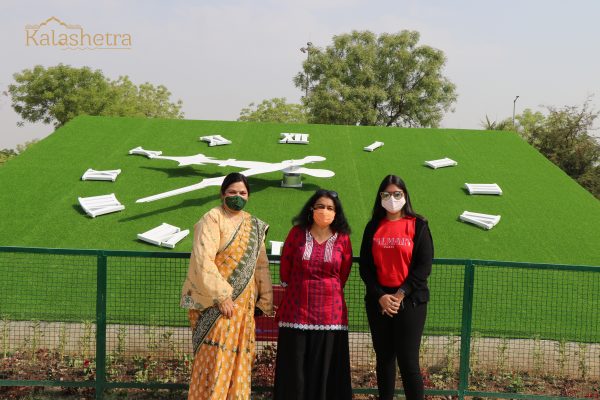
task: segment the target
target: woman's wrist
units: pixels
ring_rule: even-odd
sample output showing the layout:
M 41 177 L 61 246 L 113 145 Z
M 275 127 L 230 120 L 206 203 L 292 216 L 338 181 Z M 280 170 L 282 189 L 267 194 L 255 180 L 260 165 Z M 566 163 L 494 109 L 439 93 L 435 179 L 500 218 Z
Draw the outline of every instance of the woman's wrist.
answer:
M 227 297 L 223 299 L 222 300 L 217 302 L 218 305 L 222 305 L 229 301 L 232 301 L 231 297 Z

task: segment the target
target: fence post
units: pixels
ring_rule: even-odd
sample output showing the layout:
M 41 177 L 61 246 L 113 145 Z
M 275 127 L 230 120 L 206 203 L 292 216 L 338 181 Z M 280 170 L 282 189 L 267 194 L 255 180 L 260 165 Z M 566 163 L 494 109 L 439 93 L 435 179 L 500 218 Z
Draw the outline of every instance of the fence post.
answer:
M 460 400 L 464 400 L 464 392 L 468 390 L 470 366 L 470 351 L 472 324 L 473 295 L 474 289 L 474 268 L 472 260 L 467 260 L 465 266 L 464 277 L 463 296 L 462 313 L 460 357 L 459 375 L 458 392 Z
M 107 256 L 103 251 L 99 251 L 97 259 L 97 288 L 96 311 L 96 400 L 103 400 L 106 383 L 106 320 L 106 301 L 107 279 Z

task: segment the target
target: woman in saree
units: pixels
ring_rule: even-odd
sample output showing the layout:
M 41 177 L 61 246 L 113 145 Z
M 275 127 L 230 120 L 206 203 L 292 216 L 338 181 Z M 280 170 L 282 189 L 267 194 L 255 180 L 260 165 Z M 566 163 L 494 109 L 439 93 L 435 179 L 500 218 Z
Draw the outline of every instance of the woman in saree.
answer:
M 251 388 L 251 369 L 255 353 L 255 313 L 272 315 L 272 288 L 264 242 L 268 224 L 242 210 L 247 202 L 250 194 L 250 189 L 245 176 L 238 173 L 231 173 L 225 177 L 221 187 L 221 205 L 212 209 L 204 215 L 196 225 L 188 273 L 182 289 L 181 307 L 189 309 L 189 318 L 193 333 L 192 338 L 194 357 L 188 399 L 192 400 L 209 399 L 249 399 Z

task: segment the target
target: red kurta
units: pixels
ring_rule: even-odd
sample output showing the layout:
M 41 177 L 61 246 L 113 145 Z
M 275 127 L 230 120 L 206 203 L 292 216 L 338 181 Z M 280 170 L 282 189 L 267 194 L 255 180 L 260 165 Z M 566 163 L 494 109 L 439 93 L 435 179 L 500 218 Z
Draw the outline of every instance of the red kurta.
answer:
M 326 242 L 319 244 L 308 231 L 298 227 L 293 227 L 290 231 L 283 247 L 280 269 L 280 277 L 283 285 L 287 285 L 281 304 L 277 312 L 278 323 L 280 327 L 314 330 L 347 330 L 348 322 L 348 316 L 343 289 L 348 278 L 352 263 L 352 249 L 349 237 L 345 234 L 335 234 Z

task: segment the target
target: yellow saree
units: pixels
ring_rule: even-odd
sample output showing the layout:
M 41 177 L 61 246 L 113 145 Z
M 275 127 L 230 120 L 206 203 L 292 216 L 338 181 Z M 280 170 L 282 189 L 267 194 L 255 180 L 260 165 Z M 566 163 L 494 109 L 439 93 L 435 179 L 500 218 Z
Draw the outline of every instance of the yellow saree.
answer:
M 194 246 L 187 278 L 182 291 L 182 307 L 189 308 L 189 317 L 193 332 L 194 359 L 188 399 L 249 399 L 251 387 L 251 369 L 255 352 L 255 336 L 254 313 L 255 305 L 268 314 L 272 314 L 272 292 L 264 243 L 267 224 L 244 212 L 242 222 L 236 227 L 230 225 L 220 206 L 206 214 L 195 227 Z M 232 319 L 222 318 L 216 305 L 228 297 L 234 301 L 235 309 Z

